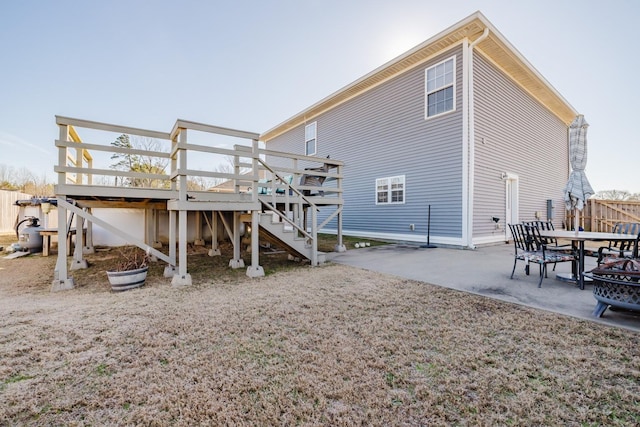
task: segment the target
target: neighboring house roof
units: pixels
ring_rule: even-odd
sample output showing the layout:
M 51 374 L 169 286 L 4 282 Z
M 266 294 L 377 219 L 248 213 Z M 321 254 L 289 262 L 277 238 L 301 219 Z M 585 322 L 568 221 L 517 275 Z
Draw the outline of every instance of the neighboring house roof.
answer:
M 234 180 L 226 180 L 219 184 L 214 186 L 207 189 L 207 191 L 216 192 L 235 192 L 235 184 Z M 259 170 L 259 179 L 264 179 L 268 176 L 265 170 Z M 247 176 L 247 181 L 250 181 L 252 179 L 251 172 L 245 172 L 241 174 Z
M 316 117 L 326 111 L 411 69 L 422 64 L 441 52 L 459 43 L 466 38 L 471 43 L 482 35 L 486 28 L 489 32 L 488 36 L 475 47 L 482 52 L 527 92 L 568 125 L 578 113 L 562 96 L 495 28 L 480 11 L 475 13 L 373 71 L 320 101 L 310 107 L 262 134 L 260 139 L 265 142 Z

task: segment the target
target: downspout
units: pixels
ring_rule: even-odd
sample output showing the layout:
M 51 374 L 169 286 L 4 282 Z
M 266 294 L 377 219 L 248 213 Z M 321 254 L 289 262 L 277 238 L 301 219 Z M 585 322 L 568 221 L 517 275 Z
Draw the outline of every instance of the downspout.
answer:
M 464 67 L 468 70 L 466 74 L 467 103 L 466 107 L 467 111 L 467 145 L 468 149 L 467 168 L 467 189 L 466 236 L 466 247 L 470 249 L 475 249 L 473 242 L 474 183 L 475 165 L 475 138 L 474 99 L 473 80 L 474 82 L 473 69 L 473 50 L 479 43 L 487 38 L 489 34 L 489 28 L 486 27 L 481 36 L 468 45 L 468 54 L 464 56 L 465 63 Z

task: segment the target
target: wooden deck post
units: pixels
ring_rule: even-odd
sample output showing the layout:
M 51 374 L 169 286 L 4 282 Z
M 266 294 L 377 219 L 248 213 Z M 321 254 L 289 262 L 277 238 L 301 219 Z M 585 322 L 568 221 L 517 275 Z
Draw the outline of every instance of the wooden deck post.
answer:
M 228 266 L 234 269 L 240 268 L 244 268 L 245 266 L 243 259 L 240 257 L 241 247 L 241 239 L 240 226 L 241 222 L 240 217 L 240 212 L 234 211 L 233 214 L 233 234 L 231 237 L 233 244 L 233 259 L 231 259 Z
M 312 213 L 311 218 L 312 226 L 311 224 L 312 230 L 311 229 L 312 239 L 311 264 L 314 267 L 318 265 L 318 252 L 317 248 L 318 238 L 318 232 L 317 227 L 318 229 L 317 211 L 314 207 L 310 207 Z
M 51 291 L 57 291 L 70 289 L 74 288 L 74 283 L 73 278 L 68 277 L 67 261 L 66 257 L 67 251 L 67 210 L 58 203 L 58 253 Z M 64 147 L 58 147 L 58 165 L 63 166 L 67 164 L 67 149 Z M 69 141 L 69 125 L 59 125 L 59 141 Z M 63 186 L 66 182 L 66 172 L 58 172 L 58 185 Z M 66 196 L 62 195 L 58 195 L 57 200 L 66 200 Z
M 58 203 L 58 253 L 51 292 L 72 289 L 74 288 L 74 281 L 72 277 L 68 277 L 67 258 L 67 248 L 68 242 L 66 237 L 67 235 L 67 210 Z M 64 198 L 64 196 L 59 196 L 58 199 Z
M 178 212 L 178 254 L 179 258 L 178 265 L 178 273 L 173 275 L 172 282 L 172 286 L 192 285 L 191 275 L 187 273 L 187 211 L 181 208 Z M 178 189 L 179 193 L 178 198 L 180 202 L 187 202 L 187 176 L 183 174 L 187 169 L 187 150 L 181 148 L 178 152 L 179 171 L 183 171 L 178 176 Z M 187 143 L 187 129 L 181 129 L 179 136 L 179 143 Z
M 72 270 L 84 269 L 88 268 L 88 263 L 83 257 L 84 226 L 85 219 L 79 215 L 75 215 L 76 222 L 75 226 L 76 234 L 76 240 L 75 247 L 73 255 L 73 259 L 70 268 Z
M 343 222 L 342 205 L 337 206 L 338 211 L 337 218 L 337 243 L 333 249 L 337 252 L 346 252 L 346 247 L 343 242 L 343 236 L 342 232 L 343 226 Z M 338 190 L 342 190 L 342 178 L 338 178 L 336 185 Z M 338 165 L 337 168 L 337 175 L 340 176 L 342 175 L 342 166 Z M 339 193 L 341 198 L 343 193 Z
M 218 215 L 217 211 L 211 211 L 211 223 L 210 225 L 212 242 L 211 247 L 208 254 L 210 256 L 220 256 L 221 252 L 219 248 L 218 237 Z M 202 215 L 205 215 L 204 211 Z
M 88 219 L 86 221 L 87 224 L 84 239 L 85 240 L 81 240 L 83 249 L 83 254 L 91 254 L 95 253 L 95 249 L 93 243 L 93 222 Z M 92 214 L 92 208 L 87 208 L 88 213 Z
M 204 246 L 205 243 L 202 234 L 202 219 L 201 212 L 199 211 L 195 211 L 194 214 L 195 218 L 194 219 L 195 234 L 194 243 L 195 246 Z
M 172 210 L 168 210 L 169 220 L 169 258 L 173 264 L 167 265 L 164 271 L 164 277 L 171 277 L 175 274 L 175 270 L 174 266 L 176 265 L 176 211 Z
M 246 274 L 250 277 L 263 277 L 265 274 L 263 269 L 259 264 L 259 210 L 252 210 L 251 233 L 251 265 L 247 270 Z M 259 179 L 259 167 L 258 158 L 259 154 L 258 149 L 258 140 L 252 140 L 252 159 L 253 179 L 253 183 L 252 187 L 257 188 L 257 183 Z M 254 202 L 258 202 L 258 190 L 252 192 L 252 198 Z

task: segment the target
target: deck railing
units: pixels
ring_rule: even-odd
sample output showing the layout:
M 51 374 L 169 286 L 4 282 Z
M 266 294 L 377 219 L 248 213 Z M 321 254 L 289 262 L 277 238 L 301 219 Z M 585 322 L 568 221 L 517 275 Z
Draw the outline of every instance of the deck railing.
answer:
M 55 143 L 59 151 L 57 164 L 54 169 L 58 176 L 57 194 L 98 196 L 112 194 L 125 195 L 129 193 L 140 195 L 143 190 L 166 193 L 165 198 L 188 200 L 196 193 L 207 194 L 223 192 L 239 194 L 250 193 L 252 189 L 271 184 L 259 183 L 260 179 L 275 183 L 278 178 L 293 177 L 287 189 L 299 196 L 318 188 L 300 184 L 302 176 L 312 173 L 325 179 L 321 194 L 328 203 L 331 198 L 341 197 L 342 187 L 342 161 L 262 149 L 258 145 L 259 134 L 182 120 L 178 120 L 171 132 L 161 132 L 78 119 L 57 116 L 56 121 L 60 128 L 60 137 Z M 128 135 L 130 146 L 114 144 L 120 135 Z M 218 167 L 230 158 L 234 159 L 232 170 Z M 307 169 L 325 165 L 328 171 L 311 171 Z M 244 144 L 233 144 L 228 141 L 246 140 Z M 125 168 L 115 167 L 117 158 Z M 282 193 L 273 191 L 274 196 Z

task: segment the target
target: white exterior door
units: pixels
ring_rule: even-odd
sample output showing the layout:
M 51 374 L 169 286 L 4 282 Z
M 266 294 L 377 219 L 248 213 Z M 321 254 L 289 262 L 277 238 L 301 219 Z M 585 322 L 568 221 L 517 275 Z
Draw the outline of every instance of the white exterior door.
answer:
M 506 224 L 515 224 L 519 222 L 518 201 L 519 197 L 518 194 L 519 180 L 517 175 L 507 173 L 505 176 L 505 192 L 506 207 L 505 205 L 506 212 L 505 214 Z M 507 227 L 505 225 L 505 239 L 507 240 L 511 237 Z

